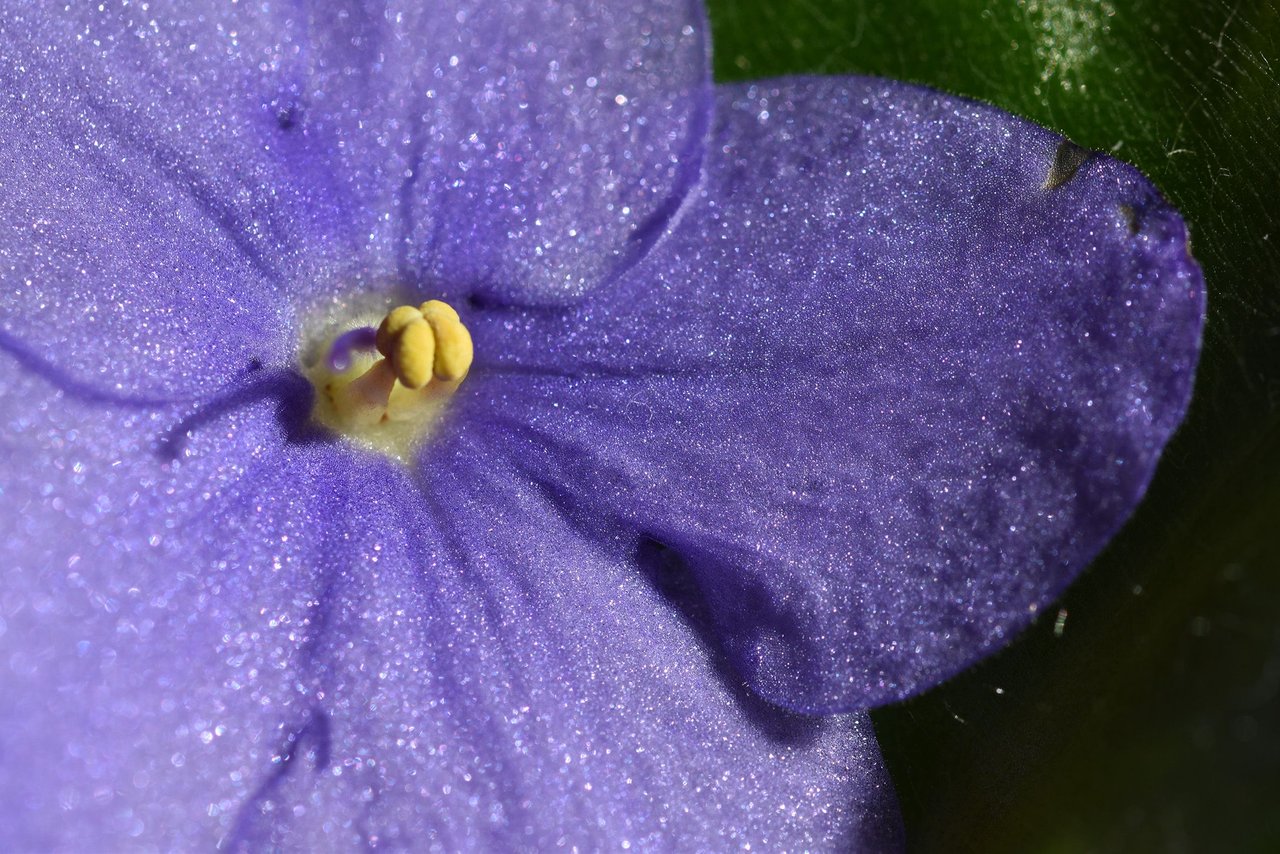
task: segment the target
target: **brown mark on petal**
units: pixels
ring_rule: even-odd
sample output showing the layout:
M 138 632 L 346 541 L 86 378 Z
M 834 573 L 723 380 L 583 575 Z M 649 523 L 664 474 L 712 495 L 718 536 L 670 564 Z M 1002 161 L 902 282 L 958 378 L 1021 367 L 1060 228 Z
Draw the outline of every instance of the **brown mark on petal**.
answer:
M 1139 231 L 1139 222 L 1136 210 L 1130 205 L 1122 203 L 1119 207 L 1119 211 L 1128 227 L 1130 234 L 1137 235 Z
M 1051 191 L 1065 184 L 1073 178 L 1079 169 L 1094 153 L 1064 138 L 1057 148 L 1053 162 L 1041 188 L 1046 191 Z

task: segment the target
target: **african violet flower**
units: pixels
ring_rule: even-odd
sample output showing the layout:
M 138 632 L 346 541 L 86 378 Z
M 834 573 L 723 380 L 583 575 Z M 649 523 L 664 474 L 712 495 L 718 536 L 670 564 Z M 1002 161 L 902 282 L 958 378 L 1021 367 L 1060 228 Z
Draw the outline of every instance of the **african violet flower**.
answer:
M 1005 642 L 1089 561 L 1133 509 L 1188 401 L 1204 301 L 1182 222 L 1137 172 L 994 109 L 920 88 L 871 79 L 798 79 L 710 88 L 701 9 L 686 2 L 542 3 L 108 3 L 10 9 L 0 22 L 4 440 L 0 732 L 5 848 L 409 845 L 413 847 L 892 848 L 899 820 L 864 709 L 924 690 Z M 455 308 L 475 345 L 471 372 L 389 453 L 368 450 L 367 424 L 341 437 L 310 420 L 314 371 L 392 306 L 438 299 Z

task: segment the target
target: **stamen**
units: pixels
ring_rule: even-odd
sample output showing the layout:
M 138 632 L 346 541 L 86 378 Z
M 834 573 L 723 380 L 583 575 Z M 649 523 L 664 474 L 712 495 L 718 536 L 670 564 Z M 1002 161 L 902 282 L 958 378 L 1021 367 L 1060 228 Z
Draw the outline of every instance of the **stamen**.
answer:
M 313 418 L 338 432 L 408 462 L 413 450 L 442 414 L 445 403 L 468 373 L 474 355 L 471 337 L 454 308 L 434 299 L 418 307 L 400 306 L 387 313 L 376 329 L 364 326 L 337 335 L 328 343 L 326 355 L 307 372 L 317 392 Z
M 426 385 L 432 378 L 435 359 L 435 336 L 431 327 L 417 308 L 402 306 L 390 312 L 379 327 L 377 337 L 378 349 L 387 359 L 399 380 L 408 388 L 417 389 Z
M 399 380 L 410 389 L 424 387 L 432 378 L 452 382 L 464 378 L 473 358 L 473 345 L 469 334 L 453 308 L 437 299 L 422 304 L 419 308 L 400 306 L 389 313 L 377 330 L 376 339 L 377 348 L 391 363 Z
M 419 308 L 435 334 L 436 340 L 436 354 L 434 364 L 434 374 L 437 379 L 450 382 L 463 380 L 473 360 L 473 344 L 468 331 L 462 324 L 456 311 L 446 303 L 431 299 Z

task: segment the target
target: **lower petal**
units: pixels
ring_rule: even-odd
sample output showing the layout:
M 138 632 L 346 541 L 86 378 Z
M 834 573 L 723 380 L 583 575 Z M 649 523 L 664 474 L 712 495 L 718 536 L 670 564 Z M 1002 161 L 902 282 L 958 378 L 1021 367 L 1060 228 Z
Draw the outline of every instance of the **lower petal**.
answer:
M 482 428 L 429 450 L 420 482 L 370 499 L 370 524 L 349 542 L 352 570 L 332 601 L 333 622 L 314 678 L 324 720 L 324 749 L 310 751 L 280 786 L 252 805 L 246 836 L 289 847 L 341 843 L 487 850 L 634 847 L 884 850 L 898 846 L 896 806 L 866 716 L 815 718 L 784 711 L 755 698 L 668 599 L 678 595 L 658 556 L 597 519 L 567 519 L 555 497 L 502 463 L 507 450 L 487 444 Z
M 306 714 L 306 696 L 295 676 L 315 638 L 311 621 L 324 580 L 322 559 L 338 532 L 315 538 L 300 524 L 299 513 L 326 513 L 336 499 L 310 493 L 311 478 L 342 453 L 321 447 L 287 457 L 279 452 L 281 433 L 267 402 L 220 420 L 208 435 L 259 452 L 227 460 L 205 445 L 173 462 L 158 440 L 182 414 L 171 409 L 139 414 L 69 400 L 11 363 L 0 362 L 5 391 L 0 407 L 5 439 L 0 452 L 0 528 L 0 658 L 7 666 L 0 701 L 0 795 L 6 804 L 0 844 L 4 850 L 116 850 L 139 847 L 176 850 L 211 847 Z
M 384 843 L 455 850 L 635 845 L 884 848 L 898 844 L 897 810 L 866 716 L 815 719 L 772 708 L 746 692 L 716 650 L 674 607 L 656 555 L 600 520 L 574 519 L 542 488 L 517 476 L 480 426 L 441 440 L 418 475 L 312 436 L 291 440 L 267 401 L 205 419 L 175 455 L 155 454 L 182 413 L 122 414 L 64 399 L 10 365 L 0 365 L 9 391 L 0 408 L 6 435 L 0 517 L 7 531 L 0 657 L 11 668 L 0 703 L 0 747 L 8 770 L 1 791 L 9 805 L 0 838 L 5 848 L 307 848 Z

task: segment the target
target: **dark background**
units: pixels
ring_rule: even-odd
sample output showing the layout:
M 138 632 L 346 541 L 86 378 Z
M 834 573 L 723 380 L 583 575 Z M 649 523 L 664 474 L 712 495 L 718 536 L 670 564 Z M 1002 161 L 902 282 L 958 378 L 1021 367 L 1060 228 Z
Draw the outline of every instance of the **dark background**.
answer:
M 985 852 L 1280 851 L 1280 215 L 1280 3 L 1204 0 L 711 0 L 716 75 L 726 81 L 799 73 L 872 74 L 920 82 L 994 103 L 1141 167 L 1185 214 L 1211 291 L 1205 348 L 1190 416 L 1168 450 L 1148 498 L 1124 532 L 1054 608 L 1004 652 L 921 698 L 875 713 L 876 726 L 900 796 L 912 850 Z

